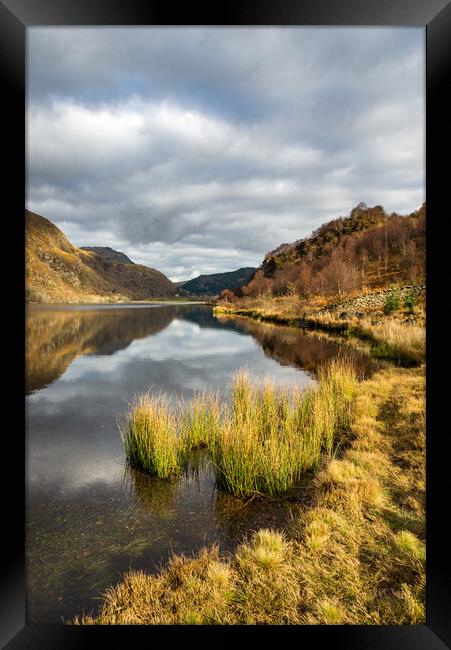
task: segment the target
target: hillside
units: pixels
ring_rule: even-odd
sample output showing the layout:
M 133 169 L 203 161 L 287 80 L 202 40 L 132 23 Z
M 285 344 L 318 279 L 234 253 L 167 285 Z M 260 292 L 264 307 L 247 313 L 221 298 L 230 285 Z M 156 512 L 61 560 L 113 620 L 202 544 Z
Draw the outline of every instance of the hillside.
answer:
M 256 269 L 252 267 L 244 267 L 235 271 L 205 275 L 201 275 L 196 278 L 190 280 L 179 284 L 184 290 L 192 294 L 199 295 L 217 295 L 223 290 L 227 289 L 231 290 L 242 286 L 248 283 L 254 275 Z
M 313 295 L 332 296 L 337 295 L 341 297 L 349 293 L 397 284 L 423 283 L 425 279 L 425 244 L 426 210 L 425 204 L 418 210 L 405 216 L 394 213 L 388 215 L 380 205 L 370 208 L 360 203 L 348 216 L 331 220 L 313 232 L 311 236 L 288 244 L 284 244 L 267 254 L 252 280 L 236 294 L 247 296 L 266 294 L 277 296 L 296 294 L 302 297 Z
M 25 210 L 26 234 L 26 300 L 31 302 L 72 303 L 117 302 L 133 300 L 141 300 L 154 297 L 169 297 L 174 295 L 176 291 L 175 285 L 159 271 L 141 265 L 111 261 L 91 250 L 84 250 L 72 245 L 62 232 L 49 219 Z
M 82 246 L 80 250 L 90 251 L 94 252 L 100 257 L 105 260 L 115 262 L 121 262 L 127 264 L 135 264 L 128 256 L 121 252 L 113 249 L 109 247 L 98 247 Z

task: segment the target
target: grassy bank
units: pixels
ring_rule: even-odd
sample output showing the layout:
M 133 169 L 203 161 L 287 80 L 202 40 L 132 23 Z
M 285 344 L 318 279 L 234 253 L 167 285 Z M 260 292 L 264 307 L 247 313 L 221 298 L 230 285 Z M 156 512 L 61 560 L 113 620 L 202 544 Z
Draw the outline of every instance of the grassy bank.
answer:
M 220 486 L 232 494 L 242 496 L 261 494 L 278 495 L 287 493 L 294 488 L 305 471 L 317 465 L 323 453 L 331 454 L 337 438 L 349 426 L 356 387 L 355 371 L 345 360 L 332 362 L 320 371 L 317 385 L 306 390 L 276 388 L 268 378 L 261 387 L 253 383 L 247 371 L 241 370 L 235 375 L 228 398 L 221 403 L 216 393 L 208 392 L 201 393 L 189 404 L 171 405 L 166 395 L 139 395 L 120 426 L 121 436 L 127 459 L 134 466 L 163 478 L 179 473 L 188 462 L 192 450 L 201 446 L 207 448 Z
M 308 313 L 301 313 L 296 303 L 290 300 L 278 301 L 273 299 L 258 302 L 254 305 L 246 306 L 246 302 L 233 304 L 221 304 L 214 307 L 215 314 L 246 316 L 264 322 L 283 325 L 293 326 L 322 331 L 331 334 L 362 341 L 368 344 L 372 355 L 376 358 L 391 359 L 404 365 L 420 365 L 425 359 L 425 330 L 423 326 L 403 322 L 394 318 L 386 318 L 375 321 L 369 317 L 358 319 L 340 319 L 328 314 Z
M 196 304 L 204 304 L 205 301 L 199 300 L 194 297 L 175 296 L 171 297 L 162 297 L 150 298 L 145 300 L 137 301 L 132 301 L 137 303 L 158 302 L 183 303 Z
M 206 548 L 192 558 L 174 556 L 166 567 L 155 575 L 132 571 L 126 574 L 122 582 L 106 591 L 98 616 L 80 616 L 74 622 L 80 624 L 417 624 L 425 622 L 425 594 L 424 499 L 425 475 L 424 369 L 390 368 L 359 384 L 347 446 L 340 456 L 324 458 L 314 480 L 313 502 L 291 526 L 283 531 L 260 530 L 241 544 L 233 554 L 221 555 L 216 547 Z

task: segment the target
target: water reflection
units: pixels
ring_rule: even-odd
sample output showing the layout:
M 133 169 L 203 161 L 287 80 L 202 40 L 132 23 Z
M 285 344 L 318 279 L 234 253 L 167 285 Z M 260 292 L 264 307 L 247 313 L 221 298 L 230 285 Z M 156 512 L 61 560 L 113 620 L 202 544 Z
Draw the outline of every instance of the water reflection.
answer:
M 176 477 L 166 480 L 160 480 L 154 477 L 150 477 L 142 471 L 132 467 L 126 466 L 124 473 L 124 486 L 128 493 L 136 503 L 136 507 L 140 508 L 144 512 L 154 513 L 160 510 L 162 513 L 167 514 L 173 511 L 175 506 L 175 494 L 177 489 L 180 485 L 181 477 Z
M 218 316 L 219 322 L 223 325 L 233 325 L 237 331 L 253 336 L 258 342 L 267 356 L 278 361 L 282 365 L 289 365 L 316 373 L 319 367 L 334 357 L 344 356 L 350 359 L 356 368 L 360 378 L 369 377 L 382 363 L 367 354 L 335 341 L 329 339 L 323 335 L 316 335 L 298 328 L 275 325 L 264 323 L 241 317 Z
M 236 319 L 218 320 L 209 307 L 198 305 L 160 305 L 142 307 L 30 308 L 27 317 L 27 483 L 27 622 L 51 623 L 98 606 L 98 595 L 131 567 L 153 571 L 174 552 L 193 553 L 206 543 L 217 541 L 222 550 L 232 550 L 244 535 L 260 526 L 283 526 L 298 506 L 290 501 L 254 501 L 248 505 L 216 490 L 213 471 L 202 454 L 186 474 L 173 481 L 159 481 L 140 472 L 126 468 L 116 422 L 136 393 L 153 387 L 190 400 L 196 390 L 217 386 L 223 395 L 235 370 L 245 364 L 261 379 L 268 373 L 278 384 L 308 385 L 317 366 L 342 351 L 340 347 L 301 332 Z M 371 360 L 362 355 L 357 359 L 363 368 L 370 368 Z
M 148 339 L 162 331 L 175 321 L 182 321 L 193 324 L 194 329 L 224 330 L 252 336 L 262 347 L 266 355 L 285 365 L 290 365 L 313 372 L 323 363 L 341 351 L 341 347 L 335 343 L 292 328 L 275 326 L 237 317 L 216 317 L 211 309 L 200 306 L 157 306 L 141 308 L 108 307 L 84 308 L 71 306 L 51 308 L 31 305 L 28 310 L 26 324 L 26 392 L 30 393 L 45 387 L 52 383 L 62 375 L 76 358 L 83 355 L 112 356 L 119 351 L 125 350 L 135 341 L 134 349 L 136 353 L 145 352 L 149 345 Z M 367 355 L 348 350 L 347 354 L 353 357 L 362 373 L 369 373 L 374 370 L 376 362 Z M 177 354 L 176 345 L 186 334 L 186 327 L 174 325 L 169 349 L 164 356 L 171 357 Z M 215 337 L 207 334 L 201 343 L 216 342 Z M 109 369 L 114 372 L 115 362 L 110 362 Z M 163 352 L 160 339 L 160 359 Z
M 177 307 L 137 308 L 123 308 L 73 309 L 75 307 L 53 308 L 30 305 L 27 310 L 26 329 L 26 393 L 31 392 L 46 386 L 62 375 L 73 360 L 80 355 L 112 355 L 118 351 L 126 349 L 132 341 L 154 335 L 167 327 L 177 314 Z

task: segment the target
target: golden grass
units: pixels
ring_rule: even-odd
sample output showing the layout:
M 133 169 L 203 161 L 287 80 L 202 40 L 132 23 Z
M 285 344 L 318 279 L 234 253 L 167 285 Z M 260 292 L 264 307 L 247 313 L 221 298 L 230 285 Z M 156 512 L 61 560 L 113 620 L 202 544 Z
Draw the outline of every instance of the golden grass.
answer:
M 251 312 L 255 312 L 259 314 L 263 317 L 279 316 L 285 319 L 294 318 L 299 318 L 305 310 L 310 312 L 314 308 L 319 309 L 326 305 L 326 300 L 319 297 L 313 298 L 307 309 L 305 302 L 295 295 L 288 295 L 275 297 L 270 293 L 262 293 L 255 296 L 247 296 L 233 302 L 226 301 L 222 301 L 215 307 L 215 311 L 227 313 L 227 312 L 234 313 L 238 311 Z
M 251 299 L 247 297 L 235 303 L 222 303 L 214 308 L 216 314 L 235 314 L 269 322 L 289 325 L 302 326 L 365 341 L 370 345 L 371 352 L 375 357 L 394 359 L 404 363 L 420 363 L 425 360 L 426 344 L 425 330 L 424 326 L 400 321 L 396 316 L 390 317 L 378 315 L 380 320 L 376 323 L 368 317 L 359 319 L 353 318 L 342 320 L 329 313 L 317 313 L 318 309 L 323 306 L 323 302 L 318 297 L 314 302 L 304 303 L 298 298 L 290 296 L 275 298 L 268 296 L 262 296 Z
M 395 356 L 409 358 L 419 361 L 424 360 L 426 344 L 425 328 L 417 325 L 405 324 L 395 320 L 391 320 L 379 325 L 370 325 L 366 324 L 366 329 L 372 333 L 377 345 L 379 345 L 380 356 L 383 356 L 384 346 L 386 350 L 386 356 Z
M 299 561 L 303 565 L 304 597 L 311 605 L 304 622 L 328 622 L 328 616 L 314 601 L 333 603 L 341 613 L 341 623 L 424 623 L 424 576 L 424 420 L 412 416 L 424 412 L 424 379 L 420 370 L 397 370 L 391 369 L 374 376 L 372 380 L 362 383 L 357 403 L 357 415 L 353 425 L 354 440 L 341 458 L 332 460 L 316 477 L 317 493 L 315 506 L 305 513 L 298 525 L 298 532 L 302 540 Z
M 177 419 L 166 395 L 157 395 L 143 394 L 137 396 L 128 414 L 119 424 L 122 443 L 126 452 L 127 458 L 131 465 L 142 469 L 161 478 L 166 478 L 178 472 L 180 464 L 179 459 L 182 451 L 181 440 L 177 430 Z
M 182 444 L 185 454 L 188 454 L 193 448 L 202 447 L 210 447 L 217 434 L 221 424 L 221 419 L 223 411 L 223 406 L 220 401 L 218 391 L 211 390 L 202 392 L 195 395 L 193 399 L 186 406 L 182 405 L 180 432 Z
M 352 438 L 341 456 L 325 460 L 314 481 L 314 501 L 285 532 L 261 530 L 240 545 L 233 555 L 220 557 L 217 547 L 203 550 L 193 558 L 174 556 L 167 566 L 154 576 L 139 572 L 128 573 L 120 584 L 108 590 L 98 616 L 78 616 L 76 624 L 423 624 L 425 619 L 424 487 L 425 483 L 424 442 L 424 374 L 422 369 L 392 369 L 380 372 L 359 385 L 355 412 L 352 423 Z
M 216 472 L 217 482 L 222 488 L 235 495 L 248 496 L 263 493 L 274 495 L 284 494 L 293 489 L 305 471 L 317 465 L 323 452 L 331 454 L 337 436 L 349 425 L 356 386 L 355 372 L 350 363 L 343 359 L 331 363 L 321 371 L 317 386 L 304 391 L 295 388 L 280 390 L 267 378 L 262 387 L 255 384 L 246 370 L 240 370 L 234 377 L 228 401 L 221 404 L 216 392 L 199 393 L 187 406 L 180 403 L 174 407 L 170 407 L 168 398 L 163 396 L 142 395 L 137 397 L 124 421 L 120 424 L 121 436 L 127 459 L 133 465 L 164 479 L 179 472 L 189 460 L 190 452 L 197 447 L 207 447 Z

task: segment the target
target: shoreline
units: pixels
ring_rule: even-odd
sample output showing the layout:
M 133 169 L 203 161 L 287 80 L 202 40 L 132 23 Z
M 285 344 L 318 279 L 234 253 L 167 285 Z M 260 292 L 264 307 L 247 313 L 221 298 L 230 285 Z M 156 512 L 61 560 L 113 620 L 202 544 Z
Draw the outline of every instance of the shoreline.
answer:
M 75 302 L 71 303 L 65 302 L 37 302 L 25 301 L 25 308 L 31 307 L 58 308 L 75 307 L 109 307 L 113 308 L 117 307 L 140 306 L 167 305 L 171 306 L 176 305 L 210 304 L 204 301 L 186 300 L 168 300 L 157 299 L 153 300 L 118 302 L 113 303 L 111 302 Z
M 237 316 L 252 319 L 261 322 L 313 331 L 319 331 L 346 339 L 353 345 L 352 339 L 363 342 L 369 345 L 369 351 L 374 358 L 392 360 L 407 367 L 420 366 L 424 361 L 425 351 L 414 350 L 390 343 L 376 327 L 367 322 L 361 323 L 348 320 L 342 320 L 316 315 L 309 315 L 305 314 L 301 317 L 268 312 L 263 309 L 255 308 L 232 307 L 216 304 L 213 308 L 214 314 L 226 316 Z M 387 320 L 383 325 L 388 326 L 396 321 Z M 405 326 L 407 334 L 410 326 Z M 397 326 L 402 327 L 399 323 Z
M 103 596 L 101 608 L 96 614 L 76 616 L 71 624 L 208 624 L 422 624 L 425 619 L 425 539 L 424 497 L 425 487 L 424 367 L 407 369 L 392 367 L 379 371 L 371 378 L 360 383 L 355 414 L 349 430 L 348 444 L 321 465 L 315 472 L 311 505 L 289 524 L 277 530 L 259 529 L 242 541 L 234 552 L 221 554 L 213 543 L 190 557 L 175 555 L 155 574 L 131 570 Z

